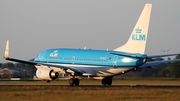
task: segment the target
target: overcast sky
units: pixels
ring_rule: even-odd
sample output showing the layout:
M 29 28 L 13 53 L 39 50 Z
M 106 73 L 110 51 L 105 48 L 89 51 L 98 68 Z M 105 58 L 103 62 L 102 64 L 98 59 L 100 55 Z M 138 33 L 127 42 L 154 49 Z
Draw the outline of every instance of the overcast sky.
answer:
M 152 3 L 153 4 L 150 23 L 149 30 L 148 39 L 146 48 L 146 52 L 148 55 L 161 54 L 165 54 L 160 50 L 167 50 L 172 47 L 169 53 L 180 53 L 180 32 L 179 34 L 180 26 L 180 0 L 0 0 L 0 56 L 0 62 L 8 62 L 3 59 L 3 56 L 6 40 L 10 40 L 10 56 L 22 59 L 28 60 L 36 57 L 38 53 L 46 49 L 53 48 L 61 47 L 82 48 L 85 46 L 92 49 L 114 49 L 124 44 L 128 39 L 145 4 L 148 3 Z

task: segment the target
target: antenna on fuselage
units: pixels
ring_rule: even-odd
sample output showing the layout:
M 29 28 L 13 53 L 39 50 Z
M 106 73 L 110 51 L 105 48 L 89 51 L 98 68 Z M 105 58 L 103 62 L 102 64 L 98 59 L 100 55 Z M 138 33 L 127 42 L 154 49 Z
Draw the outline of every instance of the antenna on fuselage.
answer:
M 86 50 L 86 46 L 85 45 L 84 50 Z

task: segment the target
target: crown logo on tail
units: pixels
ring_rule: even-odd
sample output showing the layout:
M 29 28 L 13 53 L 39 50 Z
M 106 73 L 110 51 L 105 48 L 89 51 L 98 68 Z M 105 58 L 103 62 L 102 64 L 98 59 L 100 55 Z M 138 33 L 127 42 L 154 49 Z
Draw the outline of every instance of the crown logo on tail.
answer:
M 138 27 L 139 28 L 135 29 L 136 33 L 141 33 L 142 31 L 143 30 Z

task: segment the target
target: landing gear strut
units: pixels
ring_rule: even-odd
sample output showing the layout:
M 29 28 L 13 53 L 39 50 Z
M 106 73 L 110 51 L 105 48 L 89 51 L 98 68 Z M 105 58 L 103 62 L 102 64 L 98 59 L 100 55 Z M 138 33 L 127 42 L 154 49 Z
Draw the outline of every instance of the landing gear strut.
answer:
M 75 86 L 73 85 L 78 86 L 79 86 L 80 81 L 79 78 L 70 78 L 69 81 L 69 85 L 71 86 Z
M 102 85 L 107 86 L 105 85 L 111 86 L 112 84 L 112 77 L 106 77 L 102 79 Z

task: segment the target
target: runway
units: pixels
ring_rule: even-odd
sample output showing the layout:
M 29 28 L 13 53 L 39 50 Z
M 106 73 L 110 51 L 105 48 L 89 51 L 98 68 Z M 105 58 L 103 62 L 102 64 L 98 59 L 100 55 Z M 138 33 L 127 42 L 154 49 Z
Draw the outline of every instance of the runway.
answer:
M 7 87 L 18 87 L 33 88 L 53 88 L 51 89 L 56 88 L 83 88 L 81 89 L 86 88 L 86 89 L 89 88 L 180 88 L 180 86 L 178 85 L 139 85 L 133 84 L 135 85 L 113 85 L 109 86 L 97 85 L 84 85 L 76 86 L 62 85 L 0 85 L 0 87 L 6 88 Z
M 46 81 L 0 81 L 0 88 L 16 87 L 33 88 L 53 88 L 51 89 L 60 88 L 80 88 L 84 89 L 95 88 L 113 88 L 111 89 L 120 88 L 180 88 L 180 80 L 170 80 L 172 79 L 165 80 L 167 79 L 159 80 L 151 80 L 147 79 L 149 80 L 114 80 L 112 85 L 110 86 L 105 86 L 101 85 L 101 81 L 99 80 L 81 80 L 81 82 L 79 86 L 69 86 L 69 84 L 67 80 L 61 81 L 53 81 L 50 83 L 46 83 Z

